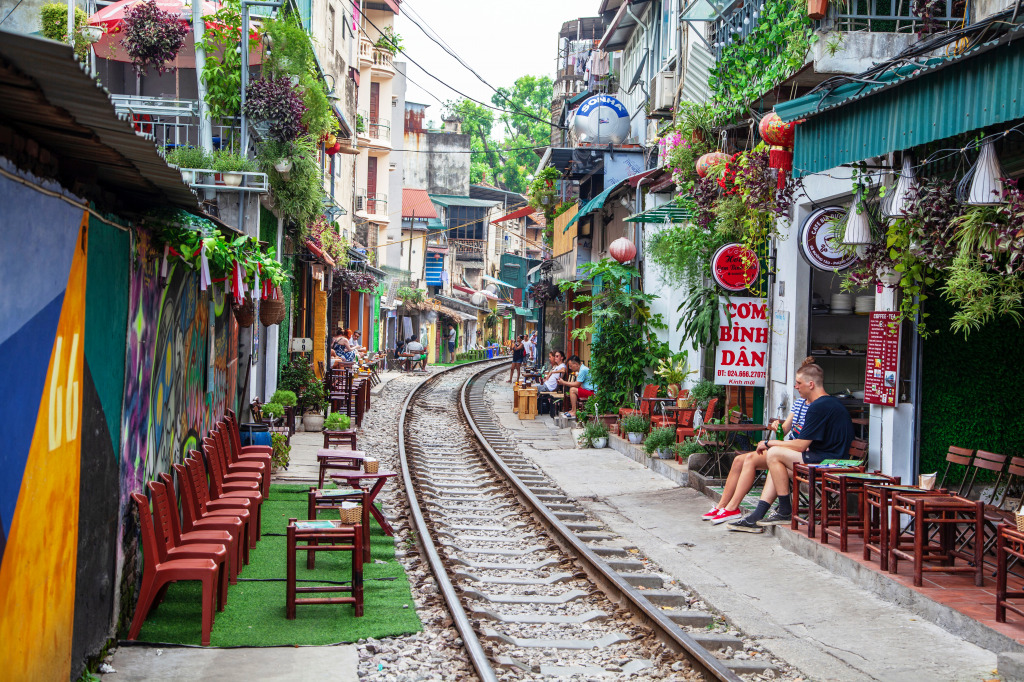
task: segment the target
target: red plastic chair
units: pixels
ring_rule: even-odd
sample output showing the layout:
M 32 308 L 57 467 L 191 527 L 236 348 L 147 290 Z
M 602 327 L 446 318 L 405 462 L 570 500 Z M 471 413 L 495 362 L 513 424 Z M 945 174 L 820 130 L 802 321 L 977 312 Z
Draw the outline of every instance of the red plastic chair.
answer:
M 171 535 L 174 545 L 190 545 L 210 543 L 223 545 L 227 548 L 230 560 L 229 579 L 232 585 L 237 583 L 237 576 L 240 571 L 245 559 L 242 548 L 245 541 L 240 528 L 233 533 L 227 530 L 213 529 L 197 529 L 186 533 L 182 533 L 178 506 L 171 477 L 168 473 L 162 472 L 158 476 L 162 485 L 164 499 L 169 509 L 169 523 Z M 158 503 L 159 493 L 151 481 L 150 488 L 153 494 L 154 506 Z
M 247 501 L 251 507 L 251 512 L 257 516 L 257 537 L 260 529 L 260 509 L 264 498 L 259 489 L 259 483 L 249 480 L 225 480 L 225 473 L 220 464 L 220 460 L 213 447 L 204 443 L 204 450 L 209 468 L 209 493 L 212 501 Z
M 649 399 L 656 398 L 659 388 L 657 384 L 648 384 L 644 386 L 640 399 L 640 403 L 638 408 L 619 408 L 619 418 L 631 415 L 638 414 L 642 416 L 648 416 L 650 413 L 650 404 Z
M 258 473 L 261 486 L 260 489 L 266 499 L 269 494 L 271 475 L 271 466 L 269 461 L 250 459 L 242 460 L 233 458 L 233 445 L 232 440 L 223 425 L 219 425 L 211 433 L 222 454 L 222 461 L 225 466 L 225 471 L 233 473 Z
M 258 473 L 250 472 L 228 471 L 223 451 L 218 446 L 212 436 L 203 440 L 203 452 L 208 464 L 208 471 L 210 475 L 211 495 L 215 500 L 217 495 L 214 489 L 215 483 L 219 482 L 222 490 L 231 492 L 236 491 L 262 491 L 262 478 Z
M 211 489 L 208 485 L 207 474 L 197 451 L 189 451 L 192 456 L 184 460 L 197 495 L 199 505 L 198 508 L 203 516 L 207 515 L 238 516 L 243 518 L 248 525 L 249 547 L 253 547 L 260 538 L 260 523 L 258 506 L 252 501 L 246 498 L 233 498 L 213 499 Z
M 137 507 L 143 547 L 143 571 L 141 587 L 134 615 L 128 636 L 128 640 L 137 640 L 143 624 L 159 594 L 171 583 L 184 580 L 197 580 L 202 582 L 202 627 L 201 644 L 208 647 L 215 616 L 215 603 L 218 610 L 223 610 L 223 600 L 227 585 L 218 590 L 218 578 L 222 581 L 226 575 L 212 559 L 172 559 L 161 561 L 158 543 L 148 502 L 142 494 L 133 492 L 132 497 Z
M 199 530 L 223 530 L 239 537 L 242 564 L 249 564 L 249 549 L 252 542 L 249 531 L 250 513 L 244 509 L 211 510 L 205 507 L 205 503 L 208 499 L 208 493 L 205 489 L 201 494 L 197 491 L 190 472 L 184 465 L 177 464 L 173 465 L 178 476 L 184 533 Z M 200 504 L 201 495 L 204 503 Z
M 214 561 L 224 574 L 223 580 L 226 600 L 226 586 L 231 576 L 228 543 L 197 542 L 186 545 L 181 544 L 180 539 L 175 537 L 170 517 L 171 513 L 166 491 L 163 482 L 151 481 L 148 486 L 152 495 L 152 503 L 154 524 L 158 545 L 158 553 L 161 561 L 172 559 L 193 559 L 208 558 Z
M 210 453 L 206 452 L 208 445 L 212 450 L 213 455 L 217 457 L 225 482 L 245 482 L 254 483 L 259 491 L 263 492 L 264 478 L 261 465 L 255 464 L 232 466 L 225 448 L 223 439 L 219 430 L 215 429 L 204 440 L 204 452 L 209 457 Z M 251 469 L 254 465 L 256 470 Z
M 233 440 L 235 448 L 241 458 L 266 456 L 268 459 L 272 453 L 272 446 L 260 445 L 251 445 L 241 446 L 239 428 L 236 415 L 233 410 L 227 409 L 224 421 L 227 426 Z

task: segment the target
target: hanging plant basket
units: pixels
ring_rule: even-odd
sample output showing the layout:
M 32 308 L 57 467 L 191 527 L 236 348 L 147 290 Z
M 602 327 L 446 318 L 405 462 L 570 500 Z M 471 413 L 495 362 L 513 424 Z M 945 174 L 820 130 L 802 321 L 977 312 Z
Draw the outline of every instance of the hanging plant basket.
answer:
M 255 318 L 254 307 L 251 299 L 245 298 L 242 303 L 233 305 L 233 311 L 236 321 L 240 327 L 245 328 L 253 326 Z
M 269 326 L 278 324 L 283 321 L 286 315 L 286 307 L 279 288 L 275 288 L 277 298 L 262 300 L 260 307 L 260 321 L 265 326 Z

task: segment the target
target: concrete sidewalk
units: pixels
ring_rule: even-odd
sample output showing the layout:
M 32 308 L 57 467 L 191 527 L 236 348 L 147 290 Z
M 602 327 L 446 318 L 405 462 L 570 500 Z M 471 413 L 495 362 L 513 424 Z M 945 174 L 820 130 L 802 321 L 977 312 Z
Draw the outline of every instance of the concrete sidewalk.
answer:
M 916 613 L 883 600 L 871 592 L 783 548 L 773 535 L 734 533 L 699 518 L 711 506 L 708 499 L 693 489 L 685 488 L 612 449 L 574 449 L 568 429 L 557 429 L 549 416 L 522 422 L 511 412 L 512 390 L 507 384 L 493 382 L 487 387 L 502 424 L 518 439 L 523 454 L 533 459 L 565 492 L 658 565 L 667 574 L 699 594 L 703 600 L 760 645 L 816 680 L 981 680 L 995 677 L 996 654 L 970 643 L 920 618 Z

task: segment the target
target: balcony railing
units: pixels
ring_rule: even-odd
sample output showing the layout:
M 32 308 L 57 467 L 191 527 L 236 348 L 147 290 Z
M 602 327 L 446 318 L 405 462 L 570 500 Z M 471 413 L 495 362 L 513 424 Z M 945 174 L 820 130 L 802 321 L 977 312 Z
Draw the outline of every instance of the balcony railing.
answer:
M 357 212 L 363 212 L 369 215 L 388 215 L 388 199 L 387 194 L 382 193 L 368 194 L 364 192 L 357 194 L 356 200 L 356 208 Z
M 361 135 L 370 139 L 381 142 L 390 146 L 391 138 L 391 127 L 389 119 L 375 118 L 369 116 L 368 112 L 364 110 L 359 112 L 364 122 L 366 129 Z
M 127 118 L 136 130 L 142 133 L 153 135 L 158 144 L 166 147 L 187 146 L 199 146 L 199 138 L 198 102 L 194 100 L 126 95 L 110 95 L 117 113 Z M 212 128 L 214 148 L 234 147 L 240 139 L 240 121 L 236 118 L 223 123 L 213 124 Z
M 359 50 L 360 66 L 370 66 L 376 69 L 392 74 L 394 73 L 393 56 L 389 51 L 378 48 L 368 39 L 364 37 L 360 39 Z
M 487 241 L 479 239 L 465 239 L 449 238 L 448 242 L 450 247 L 456 248 L 456 260 L 480 261 L 484 260 L 484 257 Z
M 846 32 L 863 31 L 885 33 L 912 33 L 920 31 L 923 20 L 912 12 L 912 0 L 837 0 L 830 3 L 827 18 L 816 23 L 816 28 Z M 731 43 L 744 41 L 759 24 L 764 6 L 762 2 L 745 2 L 739 7 L 709 26 L 709 42 L 714 49 L 717 59 L 721 58 L 722 50 Z M 963 20 L 964 4 L 953 0 L 939 0 L 934 9 L 933 23 L 948 24 Z
M 828 16 L 818 24 L 817 28 L 833 29 L 845 32 L 861 31 L 895 33 L 917 33 L 921 31 L 924 20 L 912 13 L 912 0 L 838 0 L 830 3 Z M 940 0 L 933 9 L 933 15 L 928 21 L 944 28 L 949 24 L 963 20 L 965 4 L 951 0 Z

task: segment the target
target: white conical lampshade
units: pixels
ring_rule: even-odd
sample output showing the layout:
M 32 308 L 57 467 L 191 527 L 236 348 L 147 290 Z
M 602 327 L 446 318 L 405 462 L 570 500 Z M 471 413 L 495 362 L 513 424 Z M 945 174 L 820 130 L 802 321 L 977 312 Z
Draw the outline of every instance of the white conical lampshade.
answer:
M 904 154 L 902 169 L 896 184 L 884 199 L 882 206 L 882 216 L 888 219 L 899 218 L 918 189 L 918 183 L 914 169 L 911 154 Z
M 870 244 L 872 240 L 868 210 L 862 201 L 863 187 L 858 185 L 857 194 L 848 214 L 843 240 L 843 244 Z
M 975 166 L 966 203 L 973 205 L 994 205 L 1002 203 L 1003 190 L 1002 171 L 994 150 L 994 143 L 992 139 L 988 139 L 982 145 L 980 156 Z

